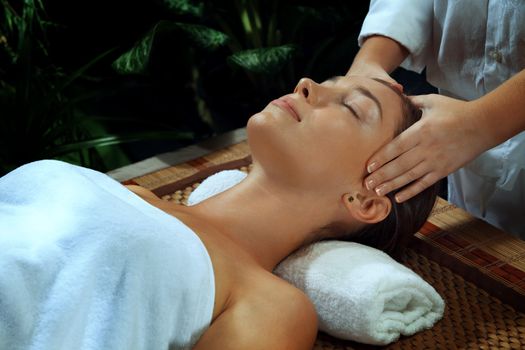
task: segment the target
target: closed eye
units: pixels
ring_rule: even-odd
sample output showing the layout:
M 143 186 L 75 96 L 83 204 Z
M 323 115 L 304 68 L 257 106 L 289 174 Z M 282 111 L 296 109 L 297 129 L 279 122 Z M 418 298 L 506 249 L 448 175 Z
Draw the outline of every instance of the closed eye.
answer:
M 346 103 L 347 102 L 342 102 L 342 105 L 350 111 L 354 116 L 355 117 L 358 119 L 359 119 L 359 117 L 355 110 L 351 105 Z

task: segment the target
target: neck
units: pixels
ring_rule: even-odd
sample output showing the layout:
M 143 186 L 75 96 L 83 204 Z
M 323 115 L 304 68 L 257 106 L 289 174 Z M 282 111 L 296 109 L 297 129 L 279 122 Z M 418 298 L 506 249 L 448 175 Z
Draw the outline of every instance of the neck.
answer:
M 188 209 L 188 213 L 208 224 L 222 234 L 226 235 L 248 253 L 266 270 L 272 271 L 278 263 L 291 253 L 311 240 L 313 232 L 329 222 L 330 218 L 325 213 L 334 212 L 326 209 L 332 204 L 322 203 L 319 199 L 300 191 L 295 192 L 285 187 L 273 183 L 254 169 L 248 177 L 239 184 Z

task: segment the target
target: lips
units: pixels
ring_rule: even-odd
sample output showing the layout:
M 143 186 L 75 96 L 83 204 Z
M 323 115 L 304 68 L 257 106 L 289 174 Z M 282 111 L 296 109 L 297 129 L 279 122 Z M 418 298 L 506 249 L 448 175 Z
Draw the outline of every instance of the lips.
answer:
M 271 102 L 273 104 L 288 112 L 296 121 L 300 122 L 302 120 L 301 119 L 291 103 L 290 103 L 286 97 L 282 97 L 280 98 L 275 100 Z

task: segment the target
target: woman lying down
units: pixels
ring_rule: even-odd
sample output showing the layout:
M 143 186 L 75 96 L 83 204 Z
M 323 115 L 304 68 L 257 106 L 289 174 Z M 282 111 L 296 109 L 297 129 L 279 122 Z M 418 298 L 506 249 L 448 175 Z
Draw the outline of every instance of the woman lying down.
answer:
M 364 187 L 365 163 L 372 153 L 416 121 L 419 115 L 406 98 L 384 82 L 362 77 L 341 77 L 318 84 L 308 79 L 302 79 L 293 93 L 280 98 L 249 119 L 247 129 L 254 166 L 248 177 L 236 186 L 194 206 L 186 207 L 161 200 L 148 190 L 137 186 L 124 187 L 102 173 L 56 161 L 39 161 L 22 166 L 0 179 L 0 349 L 311 349 L 317 332 L 316 313 L 309 299 L 300 291 L 272 273 L 278 263 L 300 247 L 319 240 L 332 239 L 353 240 L 391 251 L 422 226 L 435 202 L 435 186 L 404 204 L 398 204 L 390 197 L 378 195 Z

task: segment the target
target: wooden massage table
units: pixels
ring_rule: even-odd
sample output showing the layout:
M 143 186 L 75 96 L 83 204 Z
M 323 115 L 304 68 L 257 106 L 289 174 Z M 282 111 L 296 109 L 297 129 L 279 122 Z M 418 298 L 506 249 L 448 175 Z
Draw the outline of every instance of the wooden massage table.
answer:
M 437 204 L 426 224 L 413 238 L 402 262 L 429 282 L 445 300 L 446 308 L 443 319 L 432 328 L 410 337 L 404 337 L 384 349 L 525 349 L 525 242 L 511 236 L 472 216 L 442 199 L 438 199 Z M 249 148 L 245 140 L 199 157 L 176 164 L 169 164 L 149 172 L 147 167 L 140 170 L 144 175 L 123 179 L 121 174 L 115 177 L 124 184 L 137 184 L 149 189 L 165 200 L 184 204 L 190 193 L 204 179 L 215 172 L 226 169 L 239 169 L 249 172 L 250 165 Z M 314 349 L 371 349 L 382 348 L 337 339 L 319 332 Z

